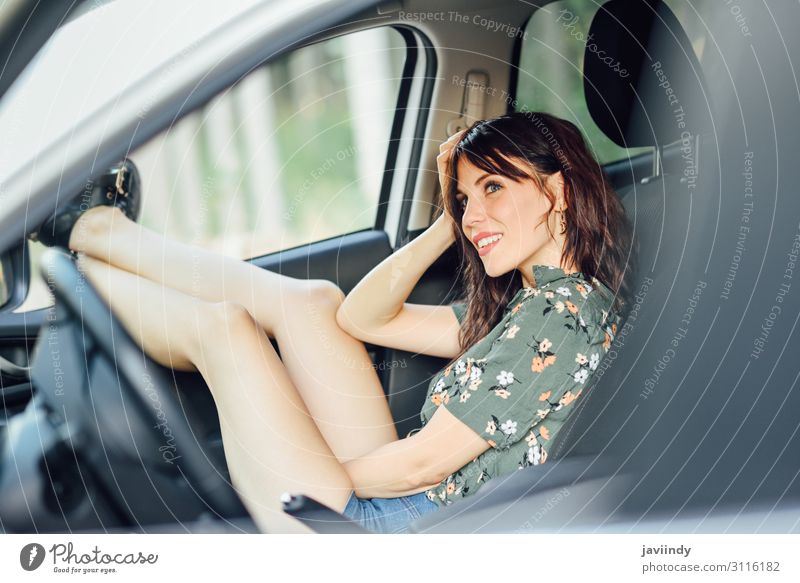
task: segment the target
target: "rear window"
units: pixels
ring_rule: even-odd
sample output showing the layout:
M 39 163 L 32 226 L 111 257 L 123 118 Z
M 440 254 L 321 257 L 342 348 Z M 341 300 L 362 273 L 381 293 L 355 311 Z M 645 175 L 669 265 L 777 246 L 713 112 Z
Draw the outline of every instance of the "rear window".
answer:
M 601 164 L 623 159 L 647 151 L 652 148 L 622 148 L 609 139 L 596 125 L 589 114 L 584 97 L 582 72 L 589 27 L 599 5 L 585 0 L 560 0 L 537 9 L 528 22 L 522 41 L 515 107 L 517 111 L 543 111 L 573 122 L 582 132 L 589 146 Z

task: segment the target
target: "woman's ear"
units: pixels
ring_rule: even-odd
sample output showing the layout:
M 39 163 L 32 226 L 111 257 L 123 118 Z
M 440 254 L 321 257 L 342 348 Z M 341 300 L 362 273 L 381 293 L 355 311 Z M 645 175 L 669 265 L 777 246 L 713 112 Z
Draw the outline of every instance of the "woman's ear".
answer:
M 547 177 L 547 183 L 548 187 L 555 198 L 555 202 L 554 209 L 559 210 L 566 210 L 566 201 L 564 189 L 564 179 L 562 173 L 559 171 L 552 174 Z

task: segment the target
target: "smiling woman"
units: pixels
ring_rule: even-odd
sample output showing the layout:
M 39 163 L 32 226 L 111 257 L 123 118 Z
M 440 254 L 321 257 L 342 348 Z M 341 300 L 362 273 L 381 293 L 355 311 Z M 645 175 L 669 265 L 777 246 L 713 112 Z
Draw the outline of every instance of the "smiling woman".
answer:
M 393 340 L 420 323 L 402 305 L 412 285 L 454 239 L 460 244 L 465 262 L 466 300 L 452 306 L 459 323 L 459 354 L 431 379 L 420 415 L 421 427 L 383 450 L 385 473 L 376 484 L 375 466 L 360 458 L 347 463 L 356 486 L 354 496 L 389 498 L 410 493 L 413 509 L 401 513 L 409 521 L 415 511 L 431 511 L 419 499 L 419 494 L 439 508 L 476 493 L 486 481 L 547 460 L 550 440 L 554 438 L 614 339 L 626 303 L 630 227 L 618 199 L 575 127 L 547 114 L 509 114 L 476 123 L 442 143 L 437 161 L 444 199 L 444 212 L 427 231 L 371 271 L 344 301 L 336 316 L 340 325 L 355 337 Z M 417 460 L 412 476 L 419 477 L 408 490 L 390 490 L 397 467 L 403 467 L 404 452 Z M 403 509 L 391 505 L 377 510 L 350 499 L 345 513 L 366 522 L 379 511 L 388 519 Z M 420 312 L 432 334 L 441 339 L 454 333 L 452 326 Z M 402 273 L 402 283 L 395 282 L 396 273 Z
M 486 481 L 547 460 L 549 444 L 560 430 L 569 411 L 611 345 L 626 307 L 632 264 L 628 263 L 631 231 L 621 203 L 575 127 L 568 122 L 543 113 L 516 113 L 478 122 L 452 139 L 440 155 L 445 213 L 452 216 L 454 233 L 465 259 L 466 300 L 452 307 L 459 317 L 461 354 L 431 379 L 421 414 L 421 436 L 429 431 L 430 424 L 445 411 L 483 439 L 489 447 L 425 492 L 428 499 L 438 505 L 448 505 L 477 491 Z
M 560 264 L 564 233 L 551 228 L 552 221 L 541 220 L 548 228 L 529 232 L 539 240 L 529 241 L 515 237 L 516 232 L 527 236 L 528 231 L 520 229 L 520 218 L 531 216 L 545 217 L 549 200 L 540 192 L 533 178 L 515 180 L 510 177 L 484 171 L 461 158 L 458 164 L 459 185 L 463 185 L 462 190 L 476 192 L 472 198 L 460 192 L 456 194 L 456 199 L 462 202 L 464 229 L 469 231 L 471 241 L 477 246 L 479 256 L 488 258 L 484 262 L 487 274 L 494 277 L 506 272 L 511 268 L 518 268 L 526 285 L 530 286 L 529 270 L 519 264 L 517 255 L 511 253 L 511 249 L 516 249 L 530 260 L 531 248 L 537 248 L 537 261 L 549 264 Z M 484 215 L 488 215 L 507 225 L 516 225 L 516 230 L 496 231 L 492 230 L 476 232 L 485 219 Z M 558 187 L 563 191 L 560 174 L 554 174 L 546 180 L 548 188 Z M 493 262 L 487 257 L 494 248 L 502 245 L 505 253 L 492 255 Z M 563 215 L 565 210 L 563 196 L 558 202 L 556 213 Z M 541 196 L 530 196 L 531 189 Z M 571 264 L 568 271 L 577 271 Z M 509 267 L 508 261 L 517 262 Z
M 616 294 L 613 298 L 613 310 L 622 314 L 630 289 L 630 276 L 634 263 L 630 257 L 631 228 L 618 197 L 598 163 L 589 151 L 579 130 L 568 121 L 540 112 L 516 112 L 488 120 L 477 122 L 465 131 L 450 152 L 446 169 L 448 176 L 443 192 L 445 209 L 461 226 L 456 235 L 466 262 L 467 311 L 460 335 L 462 350 L 484 338 L 498 322 L 497 306 L 506 305 L 520 288 L 537 286 L 531 274 L 535 265 L 552 265 L 568 273 L 579 272 L 596 278 Z

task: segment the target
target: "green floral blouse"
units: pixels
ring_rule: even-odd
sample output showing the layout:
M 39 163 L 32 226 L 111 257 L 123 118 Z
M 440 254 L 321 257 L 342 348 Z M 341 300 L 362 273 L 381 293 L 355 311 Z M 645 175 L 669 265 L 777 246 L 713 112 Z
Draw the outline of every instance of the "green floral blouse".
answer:
M 487 441 L 490 448 L 426 492 L 427 497 L 439 505 L 448 505 L 461 498 L 473 494 L 488 480 L 529 466 L 543 464 L 547 458 L 547 446 L 559 430 L 589 378 L 612 343 L 620 319 L 610 309 L 615 295 L 593 276 L 590 283 L 580 271 L 568 274 L 556 266 L 535 265 L 533 271 L 535 287 L 522 287 L 506 306 L 502 319 L 488 335 L 474 345 L 458 360 L 432 377 L 420 417 L 424 427 L 437 408 L 443 406 Z M 459 321 L 463 320 L 466 308 L 462 302 L 451 305 Z M 605 293 L 605 299 L 596 290 L 601 287 Z

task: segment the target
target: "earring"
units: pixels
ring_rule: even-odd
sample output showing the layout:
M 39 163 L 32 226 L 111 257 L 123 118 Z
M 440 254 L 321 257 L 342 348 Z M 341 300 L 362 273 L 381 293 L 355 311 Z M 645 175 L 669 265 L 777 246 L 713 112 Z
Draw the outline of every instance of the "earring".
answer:
M 567 227 L 566 220 L 564 216 L 564 210 L 560 210 L 556 212 L 559 212 L 561 216 L 560 222 L 561 234 L 562 234 L 566 233 Z

